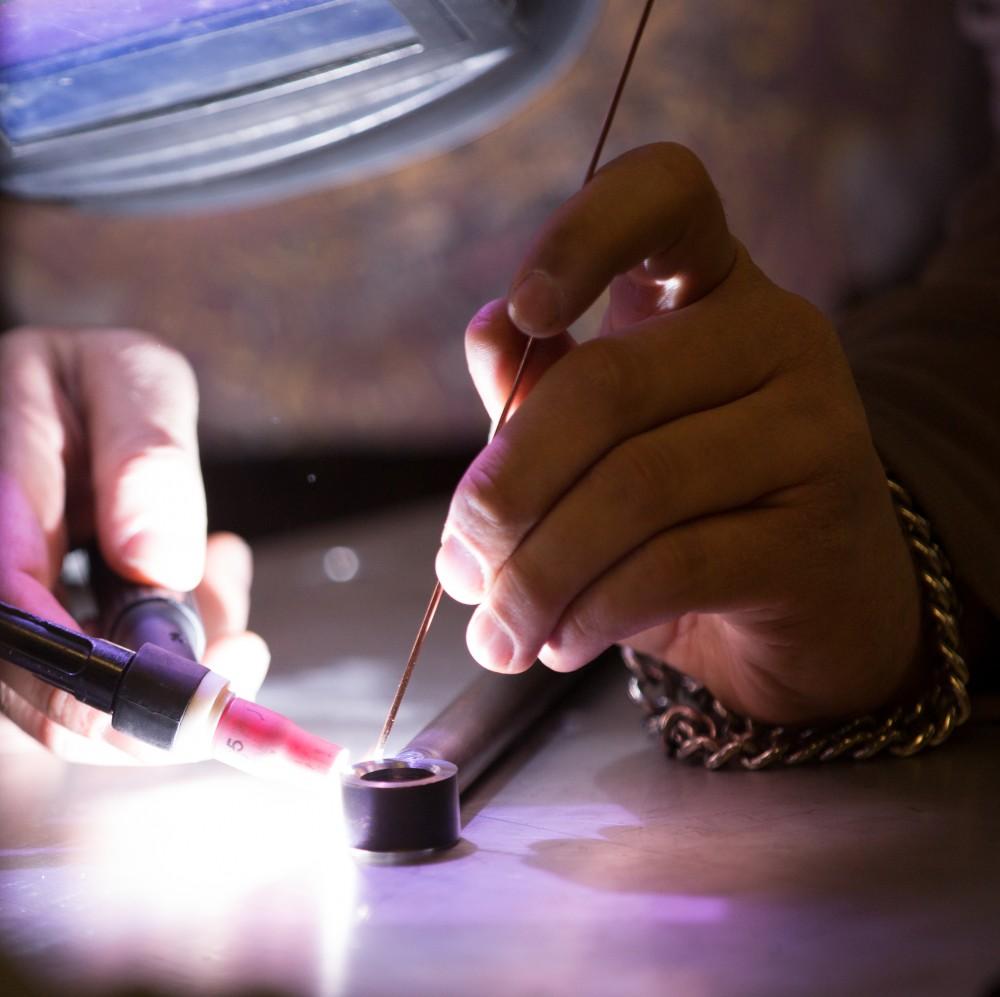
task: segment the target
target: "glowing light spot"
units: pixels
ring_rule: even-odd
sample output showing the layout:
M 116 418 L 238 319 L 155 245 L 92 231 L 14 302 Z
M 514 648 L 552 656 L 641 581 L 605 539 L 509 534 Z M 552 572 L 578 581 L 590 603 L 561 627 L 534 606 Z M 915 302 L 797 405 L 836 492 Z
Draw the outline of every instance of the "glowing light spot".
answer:
M 352 767 L 352 759 L 349 751 L 344 749 L 337 757 L 332 768 L 331 773 L 339 777 L 347 773 Z
M 341 583 L 352 581 L 358 574 L 360 567 L 360 559 L 353 549 L 341 546 L 336 546 L 326 551 L 323 557 L 323 570 L 328 579 L 334 582 Z
M 81 587 L 87 585 L 89 581 L 89 559 L 86 552 L 78 549 L 69 552 L 63 559 L 61 574 L 64 584 Z
M 307 483 L 311 484 L 315 484 L 317 477 L 315 473 L 308 473 L 306 476 Z
M 660 291 L 659 308 L 663 310 L 674 310 L 677 306 L 677 301 L 684 284 L 683 279 L 678 276 L 673 276 L 668 279 L 657 281 Z
M 73 842 L 87 862 L 103 925 L 112 941 L 108 954 L 117 961 L 140 958 L 155 945 L 179 952 L 206 992 L 220 992 L 215 966 L 226 965 L 236 989 L 271 986 L 283 992 L 343 993 L 352 926 L 357 924 L 357 868 L 348 851 L 338 792 L 311 792 L 207 770 L 192 770 L 188 778 L 143 790 L 137 787 L 99 802 Z M 314 952 L 309 984 L 295 977 L 287 959 L 275 960 L 274 952 Z M 56 927 L 64 915 L 52 910 L 49 921 Z M 263 920 L 256 912 L 265 904 L 269 915 Z

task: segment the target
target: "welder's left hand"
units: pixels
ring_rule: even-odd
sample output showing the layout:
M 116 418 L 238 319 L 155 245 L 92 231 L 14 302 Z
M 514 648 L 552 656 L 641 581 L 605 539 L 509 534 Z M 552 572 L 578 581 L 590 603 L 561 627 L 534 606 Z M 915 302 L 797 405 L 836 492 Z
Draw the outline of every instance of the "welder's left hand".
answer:
M 466 333 L 470 369 L 491 416 L 498 417 L 529 333 L 538 337 L 514 415 L 473 463 L 454 495 L 437 564 L 444 589 L 461 601 L 480 604 L 469 625 L 468 646 L 480 663 L 497 671 L 522 672 L 537 657 L 557 671 L 577 668 L 614 642 L 627 642 L 693 675 L 730 707 L 765 722 L 798 723 L 868 711 L 897 695 L 919 668 L 920 610 L 915 574 L 848 365 L 830 322 L 811 305 L 771 283 L 729 234 L 717 194 L 697 158 L 678 146 L 662 145 L 632 151 L 606 167 L 547 223 L 514 279 L 510 298 L 484 307 Z M 577 346 L 564 330 L 610 285 L 611 296 L 600 338 Z
M 242 696 L 254 696 L 270 660 L 264 641 L 246 630 L 251 576 L 250 551 L 242 540 L 226 533 L 205 539 L 205 495 L 199 466 L 196 427 L 198 398 L 194 375 L 183 356 L 145 334 L 128 330 L 24 328 L 0 336 L 0 600 L 69 627 L 81 628 L 60 602 L 60 568 L 68 548 L 98 539 L 106 561 L 128 580 L 183 590 L 195 588 L 209 640 L 204 663 L 229 677 Z M 162 761 L 167 756 L 111 729 L 109 717 L 7 662 L 0 661 L 0 712 L 49 750 L 74 761 L 113 763 L 134 759 Z

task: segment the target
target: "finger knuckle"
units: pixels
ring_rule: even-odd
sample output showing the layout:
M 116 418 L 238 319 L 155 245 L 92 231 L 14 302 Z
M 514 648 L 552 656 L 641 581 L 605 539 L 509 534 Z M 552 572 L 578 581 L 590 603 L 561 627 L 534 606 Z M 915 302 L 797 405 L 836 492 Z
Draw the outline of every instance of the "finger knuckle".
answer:
M 123 479 L 131 473 L 140 474 L 155 462 L 163 467 L 179 469 L 190 465 L 194 458 L 187 453 L 184 443 L 170 428 L 155 424 L 123 426 L 117 437 L 104 453 L 94 458 L 94 468 L 109 469 L 116 479 Z
M 552 566 L 552 557 L 538 549 L 533 549 L 531 544 L 522 544 L 507 560 L 497 580 L 497 589 L 507 601 L 540 616 L 551 616 L 557 614 L 565 605 L 568 600 L 566 578 Z
M 615 418 L 632 407 L 632 400 L 643 391 L 644 378 L 623 340 L 596 339 L 584 344 L 565 357 L 562 374 L 572 386 L 573 392 L 586 403 L 587 407 L 597 413 L 596 418 Z
M 666 503 L 672 488 L 680 480 L 681 468 L 672 447 L 660 440 L 654 445 L 640 438 L 627 441 L 616 448 L 594 470 L 599 492 L 608 509 L 614 511 L 615 515 L 644 523 L 648 523 L 666 514 Z
M 191 421 L 196 418 L 198 405 L 198 384 L 193 368 L 183 353 L 146 332 L 129 329 L 108 329 L 80 333 L 82 347 L 96 351 L 122 377 L 122 381 L 138 399 L 145 393 L 169 394 L 173 412 L 178 422 Z
M 553 607 L 553 600 L 543 574 L 522 557 L 509 559 L 498 578 L 490 597 L 490 609 L 510 633 L 519 634 L 522 640 L 543 639 L 544 635 L 537 632 L 544 628 L 544 621 L 550 617 Z
M 606 638 L 607 628 L 606 610 L 602 603 L 595 600 L 589 600 L 573 606 L 563 616 L 558 625 L 558 646 L 568 648 L 590 647 L 596 643 L 610 643 L 612 639 Z
M 783 426 L 789 452 L 796 466 L 810 479 L 829 479 L 835 488 L 838 482 L 851 489 L 855 487 L 853 471 L 867 466 L 869 457 L 873 452 L 870 433 L 860 401 L 838 383 L 837 372 L 827 372 L 821 377 L 790 379 L 787 389 L 778 388 L 768 399 L 769 418 L 773 424 Z
M 166 511 L 183 503 L 190 516 L 203 501 L 201 481 L 195 456 L 167 429 L 156 426 L 131 427 L 114 440 L 113 444 L 92 458 L 95 475 L 102 480 L 113 483 L 113 490 L 108 493 L 117 502 L 127 505 L 140 501 L 149 513 L 155 510 Z
M 708 554 L 697 530 L 676 529 L 668 531 L 661 535 L 655 545 L 656 577 L 661 596 L 666 607 L 677 601 L 685 590 L 699 590 L 711 567 Z
M 522 517 L 516 490 L 508 487 L 502 469 L 501 447 L 496 440 L 494 445 L 482 452 L 466 472 L 456 493 L 452 514 L 449 518 L 466 537 L 474 541 L 481 541 L 498 533 L 504 533 L 516 527 Z

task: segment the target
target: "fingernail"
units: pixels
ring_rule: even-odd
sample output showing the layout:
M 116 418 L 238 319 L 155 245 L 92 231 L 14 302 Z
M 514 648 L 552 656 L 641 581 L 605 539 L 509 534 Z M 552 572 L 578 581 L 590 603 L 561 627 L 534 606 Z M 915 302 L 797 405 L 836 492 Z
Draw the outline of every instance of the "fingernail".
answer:
M 508 670 L 514 654 L 514 646 L 511 638 L 488 610 L 480 609 L 472 616 L 467 635 L 467 642 L 474 658 L 482 665 L 491 670 L 501 672 Z
M 202 560 L 193 546 L 190 536 L 157 532 L 139 532 L 123 543 L 120 556 L 123 564 L 151 582 L 181 591 L 193 590 L 200 580 L 203 567 Z
M 512 291 L 508 305 L 508 313 L 511 320 L 521 331 L 530 334 L 536 334 L 555 331 L 561 328 L 563 311 L 561 291 L 551 277 L 543 271 L 535 270 L 526 275 Z
M 485 590 L 484 576 L 477 557 L 453 534 L 446 537 L 436 558 L 436 570 L 441 583 L 451 596 L 461 602 L 475 603 L 481 600 Z

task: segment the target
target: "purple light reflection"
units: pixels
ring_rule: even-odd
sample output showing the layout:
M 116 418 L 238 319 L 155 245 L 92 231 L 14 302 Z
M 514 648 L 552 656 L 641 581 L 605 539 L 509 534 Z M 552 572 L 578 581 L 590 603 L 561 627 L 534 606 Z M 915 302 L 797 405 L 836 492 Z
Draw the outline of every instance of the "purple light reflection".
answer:
M 480 814 L 463 833 L 480 849 L 512 853 L 549 878 L 583 891 L 578 902 L 560 908 L 559 919 L 564 923 L 600 921 L 605 911 L 616 920 L 625 908 L 636 917 L 666 925 L 718 925 L 731 919 L 732 900 L 723 896 L 670 890 L 663 872 L 677 859 L 673 853 L 648 847 L 644 826 L 634 812 L 611 803 L 572 805 L 561 803 L 557 806 L 536 805 L 492 805 L 487 813 Z M 544 923 L 551 913 L 543 898 L 551 895 L 551 884 L 533 877 L 528 887 L 523 881 L 510 882 L 509 871 L 497 866 L 501 873 L 488 888 L 480 887 L 486 906 L 502 911 L 515 902 L 527 910 L 534 907 L 524 896 L 525 889 L 539 890 L 539 922 Z M 503 897 L 511 889 L 512 897 Z

